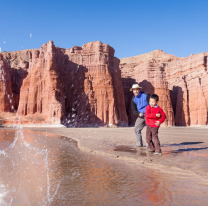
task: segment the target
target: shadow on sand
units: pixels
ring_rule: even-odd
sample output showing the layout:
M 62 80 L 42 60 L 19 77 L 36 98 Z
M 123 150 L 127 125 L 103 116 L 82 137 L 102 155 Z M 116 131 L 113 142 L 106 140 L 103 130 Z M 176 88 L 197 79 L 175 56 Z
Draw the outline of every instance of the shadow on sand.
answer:
M 183 143 L 173 144 L 162 144 L 161 147 L 166 147 L 173 146 L 177 146 L 188 145 L 192 145 L 204 143 L 205 142 L 181 142 Z
M 179 153 L 186 152 L 195 151 L 204 150 L 208 149 L 208 147 L 203 147 L 205 148 L 192 148 L 180 149 L 172 151 L 169 152 L 171 153 Z

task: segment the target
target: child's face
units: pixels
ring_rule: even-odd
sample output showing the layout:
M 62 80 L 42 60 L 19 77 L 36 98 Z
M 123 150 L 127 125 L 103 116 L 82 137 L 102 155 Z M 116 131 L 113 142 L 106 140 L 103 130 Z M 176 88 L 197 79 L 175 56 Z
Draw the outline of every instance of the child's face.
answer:
M 151 107 L 153 107 L 157 105 L 157 101 L 154 99 L 150 98 L 149 103 Z

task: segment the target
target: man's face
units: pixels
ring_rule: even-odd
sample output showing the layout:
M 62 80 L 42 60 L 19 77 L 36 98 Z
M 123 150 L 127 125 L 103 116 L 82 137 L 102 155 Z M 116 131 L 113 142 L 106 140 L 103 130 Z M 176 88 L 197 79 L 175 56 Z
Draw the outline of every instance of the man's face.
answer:
M 138 96 L 140 92 L 140 89 L 138 87 L 137 89 L 133 89 L 133 92 L 135 96 Z

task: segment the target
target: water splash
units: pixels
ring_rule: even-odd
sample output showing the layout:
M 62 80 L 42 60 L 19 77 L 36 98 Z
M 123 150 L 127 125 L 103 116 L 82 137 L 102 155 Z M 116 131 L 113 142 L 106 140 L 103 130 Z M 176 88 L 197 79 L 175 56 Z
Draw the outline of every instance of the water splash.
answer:
M 28 157 L 27 156 L 26 154 L 33 154 L 35 159 L 34 160 L 37 165 L 41 162 L 40 161 L 44 163 L 43 165 L 44 165 L 46 172 L 46 186 L 47 190 L 46 195 L 42 203 L 42 199 L 40 205 L 46 205 L 44 206 L 50 205 L 53 201 L 55 195 L 56 195 L 60 185 L 61 181 L 61 180 L 54 186 L 53 184 L 53 189 L 51 189 L 50 171 L 48 163 L 48 158 L 50 154 L 50 151 L 49 151 L 43 147 L 41 149 L 33 146 L 25 140 L 24 135 L 22 129 L 23 127 L 21 123 L 21 119 L 19 115 L 18 114 L 17 120 L 18 118 L 18 124 L 11 120 L 12 126 L 12 127 L 16 128 L 13 142 L 10 144 L 5 148 L 0 150 L 0 158 L 2 158 L 3 162 L 10 162 L 12 166 L 12 171 L 10 171 L 11 173 L 15 171 L 15 166 L 16 168 L 19 164 L 18 159 L 14 159 L 10 158 L 10 154 L 15 150 L 18 154 L 19 152 L 20 159 L 24 159 Z M 0 180 L 0 205 L 4 206 L 5 205 L 12 205 L 15 197 L 15 194 L 18 194 L 19 190 L 19 188 L 12 187 L 12 189 L 8 190 L 8 185 L 1 184 L 1 177 Z M 13 94 L 8 94 L 7 91 L 5 73 L 6 73 L 5 68 L 0 65 L 0 73 L 4 87 L 5 94 L 9 101 L 10 105 L 10 111 L 14 111 L 13 98 Z M 4 165 L 1 160 L 0 168 L 4 170 Z M 21 175 L 26 175 L 26 171 L 21 171 L 24 173 Z M 6 171 L 4 172 L 9 175 L 11 174 Z M 23 152 L 24 150 L 26 153 L 22 154 Z M 9 160 L 5 159 L 9 157 Z M 29 165 L 26 169 L 28 170 Z M 41 157 L 41 160 L 38 158 Z

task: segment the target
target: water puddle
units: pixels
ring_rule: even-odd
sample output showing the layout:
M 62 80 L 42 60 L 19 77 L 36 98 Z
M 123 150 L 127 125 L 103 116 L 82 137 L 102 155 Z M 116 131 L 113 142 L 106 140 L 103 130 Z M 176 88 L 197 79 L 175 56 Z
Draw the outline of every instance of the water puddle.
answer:
M 168 157 L 172 156 L 172 157 L 180 155 L 182 157 L 184 157 L 188 159 L 194 158 L 196 160 L 200 158 L 200 160 L 207 158 L 208 158 L 208 147 L 201 147 L 200 144 L 204 143 L 202 142 L 184 142 L 180 143 L 168 144 L 163 144 L 161 145 L 162 153 L 163 155 L 159 157 L 164 158 Z M 147 151 L 146 147 L 135 147 L 124 145 L 116 145 L 118 146 L 113 146 L 113 148 L 107 149 L 105 150 L 110 151 L 121 152 L 125 152 L 146 157 L 154 156 L 153 153 Z
M 110 160 L 106 158 L 102 158 L 95 155 L 83 153 L 76 148 L 77 143 L 71 139 L 51 134 L 19 130 L 10 130 L 2 129 L 0 132 L 0 168 L 1 172 L 0 181 L 0 206 L 15 205 L 52 205 L 56 206 L 79 205 L 157 205 L 205 205 L 208 200 L 207 193 L 208 186 L 201 183 L 196 180 L 174 175 L 157 172 L 157 169 L 152 170 L 117 160 Z M 126 146 L 117 146 L 114 151 L 121 151 L 135 153 L 139 152 L 137 149 Z M 140 151 L 146 153 L 145 149 Z

